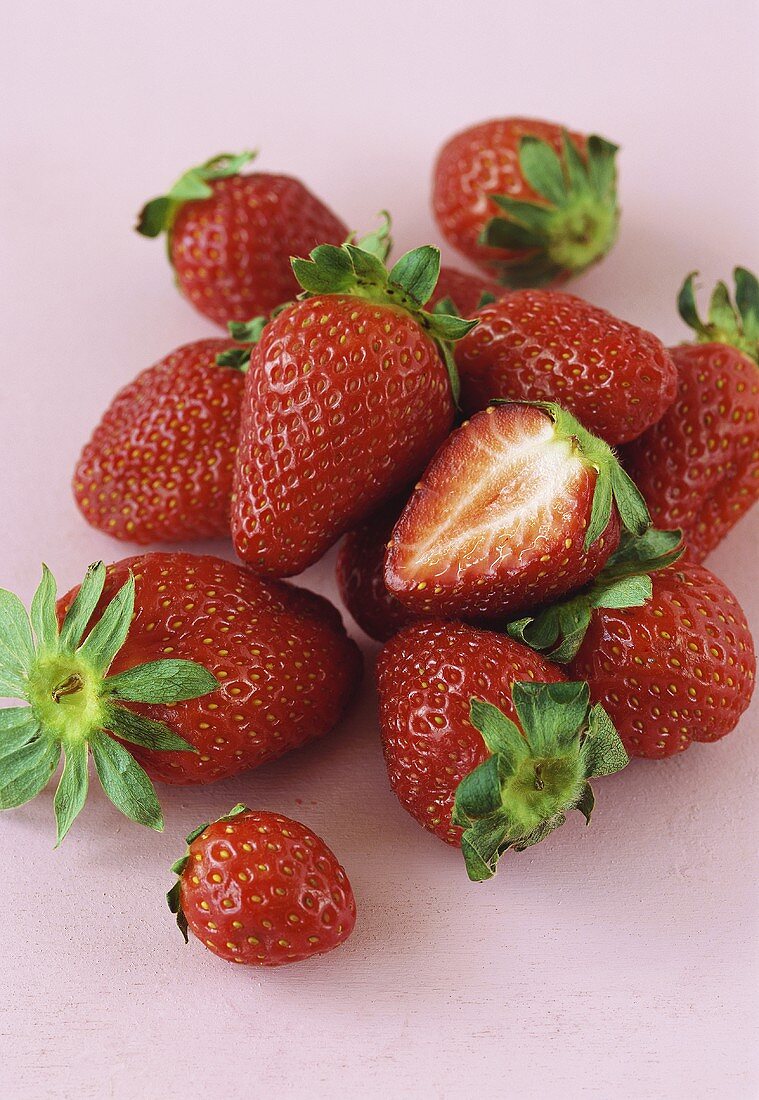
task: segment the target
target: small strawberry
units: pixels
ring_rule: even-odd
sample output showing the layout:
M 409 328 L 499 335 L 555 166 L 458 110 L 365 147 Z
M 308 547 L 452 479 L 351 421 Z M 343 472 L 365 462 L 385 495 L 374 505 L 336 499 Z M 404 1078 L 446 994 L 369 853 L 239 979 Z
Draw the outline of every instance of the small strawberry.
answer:
M 206 339 L 183 346 L 143 372 L 115 397 L 80 456 L 73 479 L 74 497 L 86 520 L 94 527 L 115 537 L 138 543 L 171 542 L 228 535 L 232 487 L 244 378 L 240 371 L 216 364 L 217 357 L 236 348 L 232 340 Z
M 243 322 L 256 315 L 265 314 L 296 295 L 299 289 L 290 265 L 290 255 L 304 255 L 321 242 L 341 243 L 348 235 L 348 228 L 296 178 L 266 173 L 240 174 L 256 154 L 248 152 L 238 155 L 223 154 L 185 173 L 165 196 L 150 201 L 141 212 L 136 230 L 149 238 L 167 233 L 168 251 L 179 289 L 201 313 L 222 326 L 231 321 Z
M 386 587 L 384 576 L 385 550 L 400 512 L 407 498 L 403 497 L 378 512 L 345 536 L 338 554 L 336 568 L 338 586 L 342 600 L 353 618 L 366 634 L 379 641 L 386 641 L 402 628 L 416 618 Z
M 497 298 L 504 293 L 503 286 L 480 275 L 474 275 L 442 264 L 434 293 L 429 302 L 429 307 L 438 306 L 441 302 L 445 308 L 437 311 L 451 313 L 469 318 L 478 308 Z
M 750 702 L 755 682 L 756 660 L 750 631 L 744 614 L 730 590 L 705 567 L 682 560 L 652 577 L 652 597 L 641 606 L 627 607 L 602 606 L 594 612 L 580 648 L 569 667 L 571 675 L 589 680 L 592 697 L 606 707 L 630 754 L 657 760 L 684 751 L 695 741 L 712 743 L 732 731 Z
M 589 821 L 594 801 L 588 779 L 620 770 L 628 761 L 618 736 L 601 706 L 590 707 L 587 684 L 565 682 L 561 670 L 512 639 L 461 624 L 430 621 L 410 625 L 384 647 L 378 665 L 381 735 L 390 782 L 402 805 L 419 823 L 449 844 L 461 845 L 470 879 L 488 879 L 495 871 L 498 857 L 510 848 L 517 852 L 539 841 L 564 822 L 568 811 L 577 807 Z
M 586 431 L 568 412 L 551 403 L 505 403 L 479 413 L 450 436 L 423 475 L 394 530 L 386 556 L 385 581 L 390 592 L 417 614 L 498 618 L 545 603 L 586 583 L 600 571 L 619 539 L 620 525 L 639 534 L 650 524 L 644 501 L 606 444 Z
M 353 930 L 356 917 L 355 899 L 346 873 L 324 841 L 300 823 L 277 813 L 251 810 L 240 804 L 213 824 L 204 824 L 187 836 L 188 852 L 171 868 L 179 877 L 166 898 L 187 943 L 189 930 L 215 954 L 228 961 L 255 966 L 279 966 L 326 953 L 344 942 Z
M 85 802 L 87 788 L 87 761 L 90 750 L 105 793 L 129 818 L 154 828 L 162 828 L 162 814 L 148 776 L 172 783 L 207 783 L 271 760 L 330 730 L 341 717 L 360 675 L 360 654 L 346 635 L 336 610 L 322 598 L 287 585 L 259 580 L 243 567 L 212 557 L 177 552 L 148 554 L 106 566 L 92 565 L 81 587 L 57 602 L 55 583 L 47 568 L 31 607 L 31 624 L 18 598 L 0 589 L 0 694 L 25 700 L 25 705 L 0 711 L 0 810 L 20 805 L 35 796 L 49 781 L 64 749 L 66 763 L 55 800 L 59 843 Z
M 585 270 L 609 252 L 617 236 L 619 211 L 617 203 L 615 155 L 618 147 L 597 136 L 585 137 L 552 123 L 520 118 L 492 120 L 471 127 L 453 136 L 441 150 L 435 167 L 432 199 L 435 218 L 448 243 L 509 286 L 536 286 L 560 282 Z
M 708 323 L 699 319 L 694 293 L 694 274 L 687 278 L 678 297 L 682 318 L 695 329 L 698 343 L 671 348 L 679 379 L 676 401 L 657 423 L 624 450 L 624 463 L 644 495 L 656 524 L 682 528 L 691 561 L 702 562 L 759 497 L 759 282 L 748 270 L 735 268 L 736 306 L 732 307 L 726 285 L 719 283 L 712 298 Z
M 449 343 L 469 331 L 474 322 L 448 315 L 427 313 L 424 307 L 434 289 L 439 267 L 439 252 L 431 247 L 416 249 L 400 259 L 389 273 L 377 255 L 348 243 L 340 248 L 324 245 L 313 251 L 311 261 L 293 260 L 293 268 L 306 293 L 303 299 L 278 314 L 266 327 L 251 356 L 244 397 L 231 526 L 237 554 L 261 573 L 280 576 L 294 575 L 312 564 L 346 531 L 361 522 L 420 474 L 451 428 L 455 406 L 455 370 Z
M 612 445 L 633 439 L 657 421 L 674 401 L 678 378 L 672 357 L 655 335 L 622 320 L 578 297 L 554 290 L 522 290 L 505 295 L 474 313 L 480 324 L 456 347 L 456 360 L 460 375 L 464 410 L 470 414 L 485 407 L 495 398 L 557 401 L 571 411 L 586 427 Z

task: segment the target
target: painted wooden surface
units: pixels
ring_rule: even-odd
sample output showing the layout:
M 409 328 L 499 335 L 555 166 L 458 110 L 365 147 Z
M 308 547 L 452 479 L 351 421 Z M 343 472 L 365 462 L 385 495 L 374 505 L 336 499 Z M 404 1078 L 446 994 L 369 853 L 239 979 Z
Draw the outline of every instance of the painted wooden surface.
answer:
M 620 777 L 599 781 L 597 815 L 589 831 L 576 819 L 543 845 L 505 863 L 494 883 L 469 886 L 456 853 L 421 831 L 397 805 L 385 781 L 368 678 L 363 701 L 333 736 L 268 768 L 207 789 L 166 791 L 167 832 L 157 837 L 122 820 L 97 792 L 61 850 L 53 852 L 51 793 L 1 819 L 0 1095 L 8 1100 L 131 1098 L 372 1097 L 748 1098 L 757 1095 L 757 703 L 733 736 L 663 765 L 635 763 Z M 0 583 L 29 597 L 44 558 L 67 586 L 91 559 L 120 557 L 121 548 L 85 528 L 71 501 L 67 483 L 79 447 L 117 387 L 174 346 L 212 331 L 173 291 L 161 248 L 130 233 L 134 211 L 187 166 L 222 149 L 260 145 L 262 167 L 300 175 L 353 225 L 363 229 L 384 206 L 393 210 L 400 248 L 436 239 L 427 204 L 430 166 L 438 144 L 457 127 L 494 114 L 531 113 L 594 129 L 622 143 L 622 240 L 607 262 L 576 285 L 579 292 L 674 341 L 685 337 L 673 309 L 681 275 L 698 266 L 708 284 L 739 262 L 759 267 L 755 130 L 757 8 L 747 0 L 719 6 L 710 2 L 487 4 L 228 3 L 75 1 L 64 6 L 33 2 L 5 11 L 0 51 L 2 398 L 0 405 Z M 361 912 L 356 933 L 342 950 L 322 960 L 264 974 L 222 965 L 195 943 L 185 948 L 162 901 L 185 831 L 240 800 L 299 817 L 328 839 L 350 871 Z M 756 557 L 759 516 L 754 515 L 715 554 L 711 563 L 759 623 Z M 333 594 L 331 556 L 303 579 Z

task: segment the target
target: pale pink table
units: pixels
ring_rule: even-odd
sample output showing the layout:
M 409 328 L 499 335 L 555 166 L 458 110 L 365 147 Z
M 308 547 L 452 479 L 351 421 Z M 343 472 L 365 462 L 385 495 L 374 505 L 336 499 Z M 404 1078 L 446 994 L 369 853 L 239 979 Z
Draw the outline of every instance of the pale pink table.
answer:
M 301 1097 L 542 1098 L 749 1098 L 759 1094 L 757 1054 L 757 703 L 731 738 L 662 765 L 634 764 L 619 779 L 600 782 L 598 814 L 589 832 L 576 819 L 547 843 L 509 861 L 491 885 L 469 886 L 456 854 L 420 830 L 397 805 L 386 783 L 369 688 L 362 703 L 333 737 L 262 771 L 208 789 L 164 791 L 167 831 L 158 837 L 122 820 L 97 791 L 61 851 L 53 852 L 51 794 L 1 819 L 0 1094 L 4 1100 Z M 0 583 L 29 597 L 43 557 L 68 586 L 91 560 L 127 552 L 83 526 L 67 488 L 77 451 L 117 386 L 174 346 L 212 331 L 174 292 L 161 249 L 129 231 L 135 209 L 188 166 L 222 149 L 261 145 L 261 166 L 300 174 L 358 229 L 388 206 L 401 248 L 436 239 L 427 204 L 429 169 L 437 145 L 457 127 L 495 113 L 534 113 L 596 130 L 622 143 L 623 234 L 613 257 L 576 285 L 581 293 L 672 340 L 684 338 L 672 304 L 682 274 L 698 266 L 708 284 L 738 261 L 759 268 L 755 129 L 757 8 L 751 0 L 517 5 L 485 3 L 228 3 L 84 0 L 55 4 L 32 1 L 5 9 L 0 45 L 2 398 L 0 402 Z M 350 870 L 361 912 L 356 932 L 346 948 L 322 960 L 265 974 L 222 965 L 195 943 L 185 949 L 162 900 L 185 831 L 240 799 L 301 818 L 327 837 Z M 738 529 L 711 562 L 759 624 L 756 559 L 759 513 Z M 333 595 L 331 557 L 305 579 Z

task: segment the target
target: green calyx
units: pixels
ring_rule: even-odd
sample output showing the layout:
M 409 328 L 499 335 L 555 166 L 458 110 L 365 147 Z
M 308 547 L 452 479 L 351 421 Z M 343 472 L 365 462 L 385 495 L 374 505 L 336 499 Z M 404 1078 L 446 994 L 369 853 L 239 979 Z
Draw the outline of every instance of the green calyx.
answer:
M 508 195 L 489 195 L 502 212 L 486 223 L 480 236 L 480 244 L 519 253 L 519 257 L 499 263 L 501 280 L 506 285 L 514 287 L 545 285 L 563 276 L 578 274 L 604 256 L 613 245 L 618 232 L 619 210 L 617 198 L 615 157 L 619 147 L 595 135 L 588 138 L 587 151 L 584 156 L 568 133 L 564 130 L 560 155 L 547 143 L 529 135 L 521 139 L 519 150 L 520 169 L 524 178 L 540 198 L 539 202 L 517 200 Z
M 680 530 L 667 531 L 651 528 L 639 537 L 623 532 L 618 548 L 609 558 L 604 568 L 584 589 L 535 614 L 507 624 L 507 633 L 514 639 L 543 654 L 555 663 L 567 663 L 574 659 L 581 646 L 591 622 L 593 612 L 598 608 L 625 608 L 642 606 L 650 600 L 652 593 L 651 574 L 666 568 L 678 560 L 685 551 Z
M 212 182 L 239 174 L 240 170 L 255 158 L 256 152 L 247 151 L 240 154 L 219 154 L 204 163 L 185 172 L 166 194 L 150 201 L 141 209 L 136 227 L 137 232 L 144 236 L 153 238 L 170 231 L 177 213 L 181 206 L 187 202 L 207 199 L 213 195 Z
M 479 322 L 464 319 L 456 315 L 424 310 L 433 293 L 439 276 L 440 264 L 440 251 L 432 246 L 423 246 L 404 254 L 389 271 L 382 258 L 362 245 L 348 242 L 341 246 L 321 245 L 312 251 L 309 259 L 291 258 L 293 270 L 304 292 L 301 297 L 329 294 L 351 295 L 379 305 L 393 307 L 407 311 L 436 343 L 449 375 L 454 402 L 458 403 L 459 381 L 451 345 L 470 331 Z
M 230 336 L 242 346 L 228 349 L 218 355 L 215 361 L 217 365 L 229 367 L 244 373 L 248 371 L 252 349 L 259 341 L 267 324 L 294 303 L 288 301 L 279 305 L 267 315 L 260 315 L 247 322 L 229 322 L 227 326 Z M 379 214 L 381 221 L 379 227 L 356 242 L 353 233 L 345 244 L 353 244 L 376 257 L 383 265 L 392 247 L 391 228 L 391 219 L 388 211 L 383 211 Z
M 733 273 L 735 285 L 735 302 L 731 301 L 729 290 L 724 282 L 718 282 L 711 296 L 707 320 L 701 321 L 695 299 L 695 280 L 698 273 L 694 272 L 687 276 L 678 295 L 678 309 L 682 318 L 695 332 L 698 343 L 723 343 L 735 347 L 759 364 L 759 281 L 753 273 L 742 267 L 736 267 Z
M 585 429 L 575 417 L 561 406 L 553 402 L 531 401 L 511 401 L 503 399 L 495 399 L 493 405 L 512 404 L 532 406 L 542 409 L 554 422 L 557 437 L 569 440 L 582 456 L 587 465 L 595 469 L 597 475 L 590 517 L 584 540 L 584 547 L 587 551 L 608 526 L 613 503 L 616 507 L 623 527 L 633 535 L 640 536 L 651 526 L 651 519 L 643 496 L 617 459 L 612 449 L 608 444 Z
M 14 808 L 32 799 L 46 786 L 64 754 L 64 767 L 54 800 L 59 845 L 85 803 L 88 787 L 88 760 L 91 752 L 103 790 L 116 807 L 132 820 L 157 830 L 164 828 L 161 809 L 149 778 L 123 745 L 122 741 L 161 751 L 197 751 L 163 724 L 133 712 L 125 703 L 171 704 L 204 696 L 218 687 L 217 679 L 201 665 L 185 660 L 161 660 L 139 665 L 113 676 L 107 673 L 127 638 L 134 610 L 135 584 L 131 576 L 88 631 L 87 627 L 103 592 L 106 570 L 101 561 L 91 566 L 59 629 L 56 611 L 56 583 L 46 565 L 28 615 L 17 596 L 0 589 L 0 697 L 23 699 L 24 705 L 0 710 L 0 809 Z
M 186 838 L 187 849 L 184 855 L 173 864 L 170 870 L 177 876 L 177 880 L 167 893 L 166 898 L 170 910 L 176 917 L 177 922 L 186 944 L 188 941 L 188 925 L 186 917 L 181 907 L 181 877 L 190 859 L 190 846 L 209 826 L 212 822 L 205 822 L 193 830 Z M 248 807 L 243 804 L 237 804 L 225 815 L 217 819 L 213 824 L 230 821 L 242 814 L 250 812 Z
M 605 710 L 598 704 L 590 706 L 588 685 L 583 682 L 538 683 L 514 682 L 510 691 L 522 730 L 496 707 L 473 697 L 470 703 L 470 722 L 479 731 L 492 755 L 463 779 L 457 787 L 452 822 L 464 829 L 461 844 L 468 875 L 475 882 L 494 876 L 500 856 L 510 849 L 518 853 L 544 839 L 564 823 L 569 810 L 578 809 L 589 823 L 595 800 L 589 779 L 621 770 L 629 761 L 618 734 Z

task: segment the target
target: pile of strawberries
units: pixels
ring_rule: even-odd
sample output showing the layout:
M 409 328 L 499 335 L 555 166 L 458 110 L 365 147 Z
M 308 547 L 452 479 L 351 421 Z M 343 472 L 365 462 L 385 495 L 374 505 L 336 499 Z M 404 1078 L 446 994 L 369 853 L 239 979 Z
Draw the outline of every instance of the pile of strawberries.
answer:
M 0 711 L 0 809 L 18 806 L 41 792 L 64 759 L 54 804 L 60 843 L 85 802 L 91 758 L 105 794 L 131 819 L 159 830 L 164 820 L 153 783 L 206 784 L 273 760 L 332 729 L 349 708 L 361 680 L 362 657 L 330 602 L 283 579 L 300 574 L 339 540 L 338 583 L 347 609 L 367 634 L 384 643 L 377 665 L 381 736 L 391 786 L 418 823 L 461 851 L 471 880 L 489 878 L 503 853 L 537 844 L 577 809 L 589 821 L 595 800 L 590 780 L 619 771 L 631 756 L 660 759 L 731 732 L 751 699 L 756 661 L 746 618 L 730 590 L 701 563 L 759 497 L 759 282 L 737 267 L 734 301 L 721 283 L 702 322 L 689 275 L 678 305 L 696 340 L 668 350 L 656 336 L 558 288 L 613 247 L 619 220 L 615 145 L 547 123 L 511 118 L 472 127 L 449 140 L 434 167 L 433 209 L 442 234 L 481 274 L 441 268 L 438 249 L 423 245 L 389 265 L 390 219 L 361 240 L 296 179 L 249 170 L 252 154 L 223 155 L 185 173 L 168 193 L 144 206 L 137 229 L 149 238 L 165 233 L 177 285 L 191 304 L 229 333 L 183 346 L 143 372 L 117 395 L 84 448 L 73 479 L 76 501 L 89 524 L 127 543 L 174 545 L 90 569 L 80 587 L 60 599 L 47 568 L 28 615 L 16 596 L 0 591 L 0 692 L 22 703 Z M 324 842 L 298 821 L 241 806 L 191 834 L 168 900 L 177 920 L 219 956 L 240 963 L 279 965 L 329 950 L 350 935 L 357 910 L 347 875 Z M 231 537 L 240 564 L 176 547 L 209 536 Z

